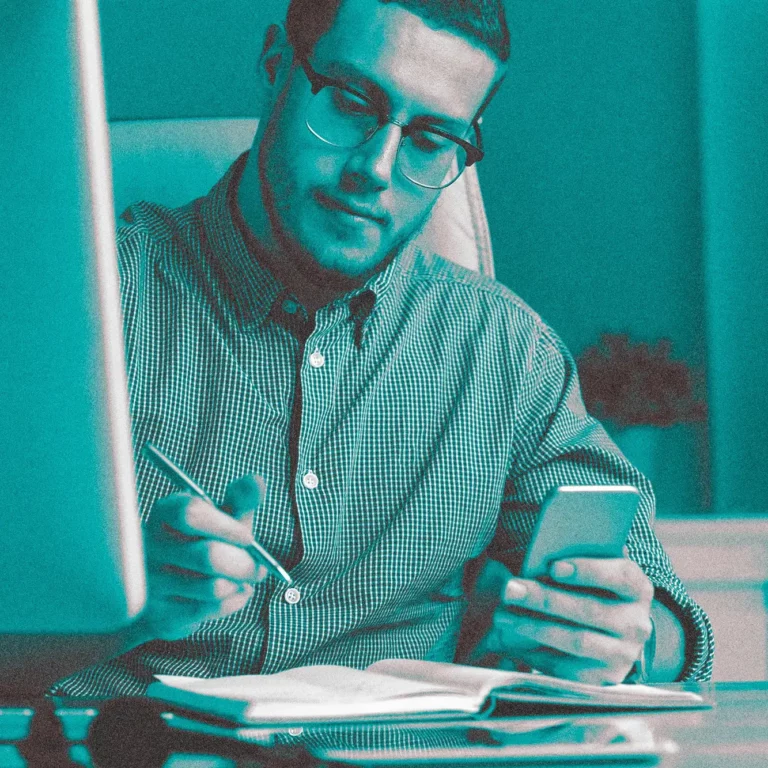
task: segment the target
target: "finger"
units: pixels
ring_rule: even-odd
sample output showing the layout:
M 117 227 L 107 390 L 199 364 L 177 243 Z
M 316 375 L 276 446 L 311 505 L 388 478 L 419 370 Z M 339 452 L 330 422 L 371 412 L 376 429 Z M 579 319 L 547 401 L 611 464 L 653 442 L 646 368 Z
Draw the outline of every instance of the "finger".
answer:
M 243 591 L 230 596 L 221 603 L 220 609 L 218 617 L 224 617 L 243 609 L 253 595 L 253 588 L 247 584 Z
M 543 648 L 527 652 L 524 661 L 531 667 L 547 675 L 594 685 L 600 685 L 618 683 L 622 682 L 627 673 L 618 668 L 607 667 L 601 664 L 596 664 L 549 649 Z
M 571 558 L 553 563 L 550 570 L 551 577 L 556 581 L 569 585 L 608 591 L 622 600 L 647 602 L 649 605 L 653 597 L 653 585 L 637 564 L 632 560 L 625 558 Z
M 488 631 L 484 637 L 473 650 L 465 663 L 475 666 L 486 667 L 497 669 L 518 670 L 522 667 L 527 668 L 521 661 L 525 651 L 530 650 L 536 645 L 516 636 L 511 642 L 505 643 L 503 633 L 495 626 Z
M 507 632 L 511 631 L 540 645 L 583 660 L 587 660 L 599 666 L 629 669 L 639 654 L 639 644 L 629 642 L 601 633 L 549 621 L 511 615 L 506 622 Z
M 523 637 L 515 632 L 515 625 L 507 620 L 511 616 L 506 612 L 502 612 L 494 621 L 492 629 L 488 634 L 483 651 L 519 659 L 521 653 L 538 647 L 539 643 Z
M 233 581 L 252 582 L 257 580 L 259 566 L 245 549 L 216 540 L 202 539 L 197 541 L 183 543 L 150 542 L 147 547 L 147 562 L 149 570 L 161 570 L 166 566 L 172 566 L 207 577 L 223 577 Z
M 163 599 L 172 598 L 183 598 L 202 603 L 220 603 L 225 599 L 243 590 L 246 585 L 219 577 L 212 578 L 177 569 L 172 566 L 166 566 L 163 570 L 159 571 L 152 580 L 151 588 L 153 596 Z
M 227 486 L 224 508 L 235 518 L 241 521 L 245 518 L 252 519 L 253 515 L 261 506 L 265 497 L 265 482 L 259 475 L 247 475 L 232 482 Z
M 205 601 L 199 601 L 180 596 L 171 596 L 165 599 L 167 620 L 164 622 L 167 628 L 174 627 L 188 634 L 196 628 L 202 622 L 222 618 L 244 607 L 253 595 L 253 588 L 248 586 L 242 590 L 220 601 L 211 602 Z
M 205 620 L 208 613 L 208 608 L 206 604 L 185 598 L 169 596 L 163 599 L 158 599 L 153 605 L 155 614 L 152 621 L 153 634 L 159 639 L 168 640 L 176 640 L 185 638 L 194 631 L 201 622 Z
M 591 593 L 569 591 L 535 581 L 514 579 L 508 582 L 502 601 L 510 611 L 520 614 L 533 612 L 534 615 L 551 617 L 565 623 L 578 625 L 621 638 L 640 639 L 650 623 L 646 607 L 638 603 L 606 598 Z
M 162 538 L 165 531 L 170 530 L 188 537 L 203 537 L 231 543 L 240 546 L 245 546 L 250 542 L 251 533 L 248 527 L 199 498 L 185 494 L 175 494 L 158 500 L 153 507 L 148 528 L 154 535 Z

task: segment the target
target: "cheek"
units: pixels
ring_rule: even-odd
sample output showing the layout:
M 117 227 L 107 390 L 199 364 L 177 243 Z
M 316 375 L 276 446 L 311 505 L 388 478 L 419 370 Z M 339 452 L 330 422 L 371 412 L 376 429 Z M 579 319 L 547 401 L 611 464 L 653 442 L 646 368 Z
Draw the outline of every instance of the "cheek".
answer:
M 417 190 L 413 192 L 408 189 L 396 192 L 394 196 L 394 203 L 392 207 L 395 229 L 399 234 L 406 233 L 411 234 L 422 225 L 431 212 L 437 198 L 433 193 L 422 194 Z
M 332 148 L 319 147 L 312 141 L 312 137 L 307 138 L 294 132 L 283 134 L 278 138 L 268 154 L 269 181 L 274 190 L 296 198 L 285 200 L 285 204 L 289 205 L 305 197 L 317 188 L 332 188 L 339 177 L 343 164 L 343 158 L 334 156 Z

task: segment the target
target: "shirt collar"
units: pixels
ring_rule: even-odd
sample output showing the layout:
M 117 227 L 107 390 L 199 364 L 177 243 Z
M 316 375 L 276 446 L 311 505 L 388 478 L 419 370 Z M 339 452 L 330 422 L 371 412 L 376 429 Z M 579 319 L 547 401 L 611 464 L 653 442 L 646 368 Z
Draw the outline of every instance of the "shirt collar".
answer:
M 241 325 L 260 324 L 274 318 L 275 306 L 287 297 L 287 289 L 264 264 L 266 258 L 260 245 L 248 231 L 237 206 L 236 192 L 248 155 L 246 151 L 235 161 L 224 176 L 202 201 L 201 210 L 203 224 L 213 264 L 234 307 L 237 318 Z M 348 305 L 349 319 L 355 323 L 358 346 L 364 325 L 371 313 L 389 303 L 388 299 L 399 293 L 394 287 L 403 277 L 413 260 L 413 247 L 404 247 L 385 268 L 370 277 L 365 284 L 343 295 L 333 302 Z

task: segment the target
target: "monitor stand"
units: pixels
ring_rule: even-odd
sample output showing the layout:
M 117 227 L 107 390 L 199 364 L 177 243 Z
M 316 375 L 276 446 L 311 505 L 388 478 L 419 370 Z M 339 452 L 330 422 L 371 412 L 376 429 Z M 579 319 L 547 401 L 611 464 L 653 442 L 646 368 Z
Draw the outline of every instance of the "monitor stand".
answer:
M 57 681 L 86 667 L 116 655 L 123 646 L 125 632 L 101 635 L 64 636 L 60 635 L 0 635 L 0 707 L 27 708 L 34 711 L 27 738 L 15 745 L 28 766 L 74 767 L 78 765 L 70 757 L 71 744 L 64 733 L 61 720 L 56 715 L 57 703 L 45 694 Z

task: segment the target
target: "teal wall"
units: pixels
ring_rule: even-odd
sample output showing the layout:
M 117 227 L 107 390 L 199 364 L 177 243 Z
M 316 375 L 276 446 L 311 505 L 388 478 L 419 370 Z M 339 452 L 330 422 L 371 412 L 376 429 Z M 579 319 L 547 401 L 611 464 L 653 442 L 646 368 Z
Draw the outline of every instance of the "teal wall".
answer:
M 764 432 L 768 414 L 768 304 L 765 296 L 768 285 L 768 30 L 768 0 L 700 0 L 699 20 L 702 122 L 703 207 L 705 222 L 704 260 L 707 279 L 710 373 L 709 377 L 713 454 L 713 495 L 716 508 L 744 512 L 766 512 L 768 495 L 768 443 Z
M 663 0 L 581 0 L 517 0 L 508 4 L 514 44 L 511 73 L 488 120 L 487 143 L 492 159 L 480 169 L 497 254 L 499 279 L 520 292 L 563 336 L 574 352 L 595 341 L 601 330 L 625 331 L 644 340 L 670 336 L 681 356 L 699 364 L 704 362 L 704 341 L 700 333 L 703 306 L 699 193 L 695 27 L 694 3 Z
M 487 116 L 485 130 L 488 157 L 480 169 L 495 251 L 498 278 L 526 299 L 558 331 L 576 355 L 605 331 L 626 332 L 641 340 L 673 339 L 675 355 L 703 368 L 707 359 L 701 207 L 697 17 L 696 0 L 507 0 L 514 49 L 508 79 Z M 259 47 L 266 22 L 282 17 L 288 0 L 103 0 L 101 7 L 109 115 L 114 119 L 253 115 L 258 111 L 254 78 Z M 706 431 L 700 428 L 686 465 L 702 477 L 694 506 L 708 505 Z
M 289 0 L 99 0 L 109 117 L 115 119 L 254 115 L 256 110 L 255 87 L 256 63 L 264 30 L 269 21 L 282 19 Z

